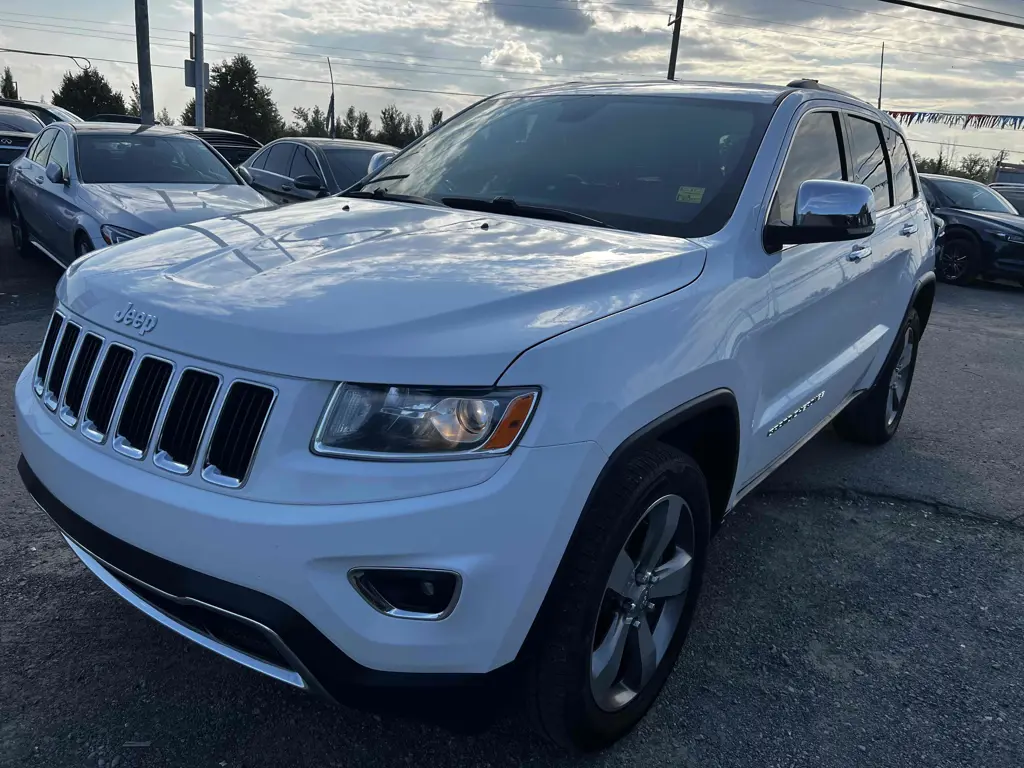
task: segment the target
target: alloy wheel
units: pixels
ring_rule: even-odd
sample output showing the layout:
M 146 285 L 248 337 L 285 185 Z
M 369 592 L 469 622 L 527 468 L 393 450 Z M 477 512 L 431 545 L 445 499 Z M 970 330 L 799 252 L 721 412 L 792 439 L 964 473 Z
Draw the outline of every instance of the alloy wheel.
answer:
M 914 348 L 916 341 L 913 328 L 908 326 L 904 334 L 901 351 L 890 380 L 888 396 L 886 402 L 886 424 L 891 427 L 898 417 L 906 400 L 908 388 L 914 362 Z
M 607 583 L 595 628 L 591 656 L 591 689 L 598 707 L 609 712 L 621 710 L 638 696 L 653 677 L 664 657 L 683 616 L 693 566 L 694 538 L 692 514 L 686 502 L 679 495 L 666 495 L 653 502 L 644 513 L 620 550 Z
M 940 264 L 943 277 L 951 282 L 961 279 L 967 271 L 970 255 L 968 248 L 962 241 L 954 240 L 943 247 L 940 257 Z
M 23 250 L 24 244 L 24 235 L 22 222 L 19 208 L 15 202 L 11 199 L 10 204 L 10 224 L 14 249 L 19 252 Z

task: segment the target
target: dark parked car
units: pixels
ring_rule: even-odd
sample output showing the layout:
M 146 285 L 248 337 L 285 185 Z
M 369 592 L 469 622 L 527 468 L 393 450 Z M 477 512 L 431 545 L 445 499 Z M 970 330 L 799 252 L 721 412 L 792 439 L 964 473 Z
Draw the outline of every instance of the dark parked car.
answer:
M 1014 206 L 1015 210 L 1019 213 L 1024 213 L 1024 183 L 1018 183 L 999 182 L 988 185 L 995 190 Z
M 398 152 L 396 148 L 384 144 L 342 139 L 312 138 L 284 138 L 267 144 L 261 152 L 248 159 L 242 166 L 252 178 L 252 185 L 265 196 L 279 203 L 299 202 L 338 193 L 348 188 L 366 175 L 369 162 L 374 155 L 381 152 Z
M 53 105 L 34 102 L 23 101 L 15 99 L 0 98 L 0 107 L 13 107 L 33 113 L 45 125 L 60 121 L 67 122 L 81 122 L 82 118 L 67 110 Z
M 926 198 L 934 214 L 945 222 L 945 235 L 937 263 L 937 274 L 940 280 L 964 286 L 976 278 L 1002 278 L 1015 280 L 1024 285 L 1024 217 L 998 192 L 980 183 L 960 178 L 922 174 L 921 179 Z
M 0 106 L 0 189 L 6 184 L 10 164 L 23 154 L 25 150 L 36 136 L 44 127 L 43 123 L 31 112 L 18 108 Z
M 199 129 L 193 126 L 174 126 L 180 130 L 190 133 L 202 139 L 219 152 L 232 166 L 236 166 L 243 162 L 264 145 L 253 138 L 241 133 L 219 129 L 209 128 Z M 141 124 L 141 118 L 133 115 L 117 115 L 101 114 L 89 118 L 88 122 L 107 122 Z

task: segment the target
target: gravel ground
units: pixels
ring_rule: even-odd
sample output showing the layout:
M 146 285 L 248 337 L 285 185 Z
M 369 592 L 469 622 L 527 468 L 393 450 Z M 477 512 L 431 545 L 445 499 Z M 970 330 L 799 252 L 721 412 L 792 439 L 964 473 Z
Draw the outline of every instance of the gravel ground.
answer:
M 999 286 L 960 289 L 943 287 L 922 347 L 910 405 L 897 439 L 881 450 L 852 449 L 827 432 L 814 440 L 736 511 L 714 542 L 705 593 L 687 647 L 659 702 L 636 732 L 611 751 L 586 761 L 599 766 L 1021 766 L 1024 746 L 1024 527 L 1022 367 L 1024 363 L 1024 290 Z M 467 735 L 409 720 L 356 712 L 289 690 L 183 641 L 123 603 L 83 568 L 20 487 L 11 399 L 14 379 L 40 342 L 58 273 L 40 258 L 26 262 L 12 259 L 6 224 L 0 220 L 0 660 L 0 766 L 390 766 L 395 765 L 464 766 L 567 765 L 574 762 L 540 744 L 517 721 L 500 719 L 485 730 Z

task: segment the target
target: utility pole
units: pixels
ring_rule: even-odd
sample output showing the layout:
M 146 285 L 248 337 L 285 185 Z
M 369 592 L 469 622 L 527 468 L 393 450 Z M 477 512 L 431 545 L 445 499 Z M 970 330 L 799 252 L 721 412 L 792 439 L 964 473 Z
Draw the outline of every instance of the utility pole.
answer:
M 878 102 L 877 106 L 880 111 L 882 107 L 882 97 L 883 81 L 884 67 L 885 41 L 882 42 L 881 53 L 878 95 Z
M 135 0 L 135 17 L 140 105 L 140 117 L 143 125 L 151 125 L 155 122 L 149 29 L 149 23 L 148 0 Z
M 676 14 L 674 18 L 670 21 L 669 25 L 673 27 L 672 39 L 668 71 L 668 80 L 674 80 L 677 60 L 678 48 L 681 30 L 681 24 L 684 7 L 684 0 L 677 0 Z
M 194 24 L 195 46 L 194 58 L 195 86 L 195 127 L 199 129 L 205 129 L 205 79 L 203 24 L 203 0 L 194 0 Z

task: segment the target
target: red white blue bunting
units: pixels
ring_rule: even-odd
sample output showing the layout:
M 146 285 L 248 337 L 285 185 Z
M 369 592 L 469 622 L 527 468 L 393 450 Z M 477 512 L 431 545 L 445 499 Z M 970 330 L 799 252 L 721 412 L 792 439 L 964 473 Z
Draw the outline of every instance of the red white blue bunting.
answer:
M 1020 130 L 1024 129 L 1024 115 L 1002 115 L 966 113 L 900 111 L 886 110 L 888 114 L 903 125 L 910 126 L 916 124 L 937 124 L 966 129 L 997 129 Z

